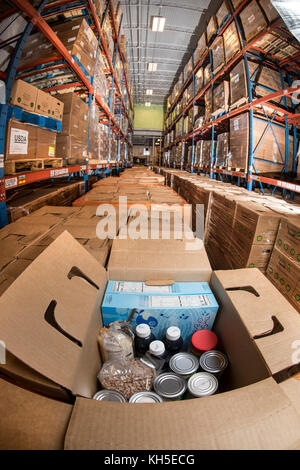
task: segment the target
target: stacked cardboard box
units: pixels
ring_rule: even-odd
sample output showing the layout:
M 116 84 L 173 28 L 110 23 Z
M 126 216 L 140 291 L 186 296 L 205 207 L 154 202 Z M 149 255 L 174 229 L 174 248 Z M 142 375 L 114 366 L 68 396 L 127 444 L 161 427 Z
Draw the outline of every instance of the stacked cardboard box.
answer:
M 8 121 L 6 132 L 5 161 L 14 160 L 48 159 L 57 156 L 56 145 L 57 136 L 56 132 L 52 131 L 29 124 L 21 122 L 13 118 Z
M 54 32 L 74 58 L 79 61 L 89 76 L 93 76 L 97 47 L 97 40 L 92 30 L 85 19 L 80 18 L 73 20 L 64 22 L 64 23 L 53 27 Z M 24 66 L 39 60 L 57 56 L 57 50 L 42 33 L 38 32 L 29 37 L 24 48 L 20 62 L 20 66 Z
M 98 238 L 96 232 L 97 225 L 101 218 L 96 216 L 96 210 L 93 208 L 81 208 L 54 206 L 45 206 L 37 210 L 0 230 L 0 249 L 1 253 L 0 274 L 0 296 L 7 288 L 24 270 L 42 252 L 62 233 L 67 230 L 89 252 L 97 259 L 100 264 L 105 265 L 111 246 L 111 241 L 107 239 L 103 240 Z
M 280 225 L 277 236 L 275 245 L 267 270 L 267 276 L 285 297 L 293 304 L 296 309 L 300 312 L 300 230 L 299 217 L 291 217 L 281 219 Z
M 67 164 L 84 163 L 87 150 L 89 112 L 88 105 L 74 93 L 66 93 L 59 96 L 64 105 L 64 110 L 62 126 L 62 132 L 57 139 L 57 156 L 64 158 Z
M 280 174 L 285 166 L 285 156 L 286 146 L 285 127 L 273 123 L 272 128 L 267 121 L 256 116 L 253 117 L 253 151 L 255 154 L 255 171 L 259 174 L 267 173 L 272 174 Z M 248 169 L 249 139 L 249 113 L 244 113 L 236 117 L 230 118 L 230 139 L 231 167 L 235 168 L 244 169 Z M 288 169 L 290 169 L 292 164 L 292 158 L 289 158 L 289 165 Z

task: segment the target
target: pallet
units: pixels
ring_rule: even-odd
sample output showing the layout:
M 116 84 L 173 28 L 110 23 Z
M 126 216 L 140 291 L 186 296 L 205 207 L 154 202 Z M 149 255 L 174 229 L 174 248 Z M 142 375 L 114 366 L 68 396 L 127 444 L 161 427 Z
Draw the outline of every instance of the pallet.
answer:
M 50 168 L 58 168 L 62 167 L 63 159 L 61 158 L 48 158 L 46 159 L 32 159 L 10 160 L 5 162 L 5 175 L 9 175 L 16 174 L 21 172 L 25 172 L 38 171 Z
M 228 113 L 228 106 L 224 107 L 226 108 L 220 108 L 212 113 L 212 116 L 216 118 L 217 118 L 227 113 Z
M 29 112 L 19 107 L 8 105 L 8 114 L 7 119 L 14 118 L 21 122 L 31 124 L 48 129 L 48 130 L 52 130 L 56 132 L 61 132 L 62 128 L 62 121 L 60 121 L 51 117 L 44 116 L 37 114 Z
M 235 172 L 246 173 L 246 169 L 244 168 L 230 167 L 225 168 L 229 171 Z
M 238 108 L 243 105 L 248 103 L 248 98 L 246 97 L 242 97 L 242 98 L 230 106 L 229 109 L 230 111 L 234 109 Z

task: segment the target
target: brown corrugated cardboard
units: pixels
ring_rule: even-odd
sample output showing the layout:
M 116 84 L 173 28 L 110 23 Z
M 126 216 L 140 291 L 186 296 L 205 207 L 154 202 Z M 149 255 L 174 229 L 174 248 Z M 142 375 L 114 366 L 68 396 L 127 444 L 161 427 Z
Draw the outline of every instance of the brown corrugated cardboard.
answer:
M 40 396 L 18 387 L 0 378 L 0 411 L 1 415 L 0 432 L 0 449 L 5 450 L 62 450 L 64 447 L 64 439 L 72 411 L 72 405 L 60 402 Z
M 274 380 L 272 374 L 278 382 L 287 379 L 300 366 L 293 366 L 291 344 L 300 337 L 300 316 L 258 270 L 254 270 L 222 271 L 212 274 L 211 287 L 220 305 L 215 327 L 220 343 L 229 357 L 230 366 L 224 376 L 224 390 L 232 390 L 211 397 L 156 405 L 140 405 L 105 403 L 81 398 L 77 399 L 66 435 L 65 449 L 133 449 L 200 449 L 282 449 L 295 447 L 300 438 L 300 416 L 297 411 L 295 399 L 291 399 Z M 44 252 L 3 295 L 0 301 L 5 307 L 0 318 L 1 333 L 9 351 L 13 350 L 25 362 L 49 377 L 55 376 L 58 383 L 64 382 L 73 392 L 90 398 L 95 388 L 96 376 L 99 366 L 96 336 L 99 324 L 99 308 L 107 280 L 107 274 L 88 256 L 82 256 L 82 248 L 66 232 Z M 56 320 L 61 329 L 70 335 L 68 339 L 44 321 L 44 314 L 51 300 L 56 300 Z M 273 331 L 273 316 L 283 325 L 280 332 Z M 22 314 L 20 318 L 18 298 L 22 294 Z M 82 341 L 82 348 L 71 339 Z M 61 260 L 59 264 L 50 261 L 57 258 Z M 80 276 L 80 269 L 84 273 L 86 281 Z M 90 282 L 98 284 L 99 292 Z M 174 421 L 174 413 L 181 418 Z M 61 421 L 56 430 L 61 431 Z M 199 439 L 199 429 L 203 438 Z M 127 430 L 124 434 L 124 422 Z
M 35 109 L 35 112 L 42 115 L 49 117 L 53 117 L 52 114 L 52 99 L 51 95 L 41 90 L 38 90 Z
M 298 218 L 292 217 L 287 218 L 282 218 L 280 224 L 276 241 L 275 245 L 277 249 L 296 263 L 300 268 L 300 224 Z
M 37 158 L 41 158 L 45 159 L 50 158 L 54 158 L 56 155 L 56 132 L 41 128 L 37 128 L 37 145 L 36 154 Z
M 98 292 L 98 287 L 106 276 L 104 270 L 94 258 L 90 255 L 75 241 L 71 235 L 65 232 L 42 253 L 1 297 L 0 303 L 11 308 L 5 308 L 6 314 L 10 311 L 11 315 L 2 314 L 0 319 L 2 336 L 8 351 L 38 372 L 74 393 L 89 397 L 96 391 L 96 375 L 100 367 L 100 360 L 97 346 L 96 337 L 100 322 L 99 310 L 94 307 Z M 17 292 L 22 292 L 22 317 L 18 313 L 20 308 L 17 298 Z M 39 279 L 40 294 L 36 291 L 36 279 Z M 60 259 L 60 263 L 53 263 L 53 259 Z M 57 321 L 59 325 L 58 331 L 55 326 Z M 41 272 L 45 272 L 45 277 L 41 276 Z M 26 343 L 22 341 L 21 337 L 26 339 Z M 89 312 L 85 316 L 82 312 Z M 87 334 L 90 339 L 86 341 Z M 41 295 L 44 290 L 45 296 Z
M 249 41 L 256 36 L 267 27 L 267 23 L 261 10 L 258 4 L 255 0 L 253 0 L 241 11 L 240 16 L 245 35 L 247 41 Z
M 6 134 L 5 159 L 9 160 L 36 159 L 37 137 L 37 127 L 29 124 L 19 122 L 15 119 L 10 119 L 7 125 Z
M 235 22 L 233 21 L 225 30 L 223 34 L 225 58 L 226 62 L 227 62 L 241 49 L 240 42 L 238 31 Z
M 209 281 L 211 274 L 211 269 L 203 244 L 201 240 L 195 239 L 190 241 L 186 240 L 120 240 L 118 237 L 113 243 L 112 249 L 108 265 L 108 270 L 110 278 L 114 280 L 129 280 L 136 281 L 148 279 L 170 279 L 186 281 L 196 280 Z
M 38 92 L 38 89 L 32 85 L 22 80 L 19 79 L 14 81 L 10 97 L 9 103 L 12 105 L 18 106 L 26 110 L 31 112 L 35 112 L 35 109 Z
M 286 395 L 273 380 L 271 378 L 227 394 L 175 403 L 163 403 L 159 405 L 139 405 L 110 403 L 96 402 L 84 399 L 77 399 L 66 436 L 65 449 L 112 450 L 118 445 L 118 450 L 141 449 L 184 450 L 209 449 L 213 450 L 228 449 L 285 449 L 294 444 L 299 437 L 298 428 L 300 424 L 300 418 Z M 126 423 L 126 433 L 124 433 L 122 423 Z M 121 423 L 113 427 L 112 423 Z
M 61 121 L 63 117 L 64 105 L 65 104 L 61 101 L 63 100 L 58 99 L 54 96 L 51 96 L 51 113 L 52 117 L 56 119 Z

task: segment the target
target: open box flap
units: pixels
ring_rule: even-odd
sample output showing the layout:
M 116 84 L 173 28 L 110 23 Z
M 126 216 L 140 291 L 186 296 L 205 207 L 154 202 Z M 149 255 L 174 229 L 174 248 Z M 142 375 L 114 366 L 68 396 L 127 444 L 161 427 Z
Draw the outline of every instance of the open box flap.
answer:
M 293 345 L 300 339 L 300 317 L 297 312 L 290 304 L 260 271 L 254 268 L 229 271 L 218 271 L 213 273 L 212 282 L 218 280 L 227 291 L 228 295 L 239 314 L 250 335 L 254 340 L 262 355 L 272 375 L 280 372 L 295 365 L 292 357 L 294 352 Z
M 300 418 L 288 398 L 271 377 L 265 380 L 237 390 L 213 396 L 173 403 L 167 402 L 160 404 L 122 404 L 77 398 L 65 439 L 65 449 L 109 450 L 148 449 L 166 449 L 171 450 L 198 449 L 284 449 L 294 446 L 300 439 Z
M 171 279 L 175 281 L 198 281 L 209 282 L 211 275 L 211 268 L 204 248 L 202 252 L 187 252 L 169 253 L 166 249 L 166 252 L 148 252 L 120 251 L 116 252 L 112 251 L 110 257 L 108 265 L 109 279 L 114 280 L 139 281 L 152 280 L 160 280 Z
M 38 395 L 12 384 L 5 380 L 0 379 L 0 412 L 1 416 L 0 427 L 0 450 L 62 450 L 63 448 L 65 435 L 73 408 L 72 404 L 67 404 Z
M 0 324 L 1 338 L 5 343 L 8 351 L 36 371 L 76 394 L 81 394 L 81 388 L 84 396 L 89 396 L 93 393 L 95 380 L 93 373 L 100 367 L 99 360 L 99 353 L 96 354 L 96 337 L 101 320 L 100 312 L 97 306 L 96 300 L 104 288 L 107 279 L 105 270 L 68 232 L 64 232 L 34 261 L 30 265 L 6 291 L 0 299 Z M 85 339 L 90 330 L 91 322 L 96 327 L 94 334 L 93 349 Z M 79 370 L 83 356 L 87 362 L 86 354 L 92 353 L 89 358 L 90 365 L 88 372 Z M 78 374 L 85 377 L 82 381 L 82 386 L 75 381 Z M 88 379 L 88 383 L 84 383 L 84 379 Z

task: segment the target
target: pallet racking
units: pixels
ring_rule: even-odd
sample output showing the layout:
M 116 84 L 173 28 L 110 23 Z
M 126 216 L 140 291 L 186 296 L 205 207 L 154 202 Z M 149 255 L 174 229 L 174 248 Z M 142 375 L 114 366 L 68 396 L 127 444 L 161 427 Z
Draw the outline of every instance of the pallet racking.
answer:
M 184 169 L 184 145 L 188 143 L 192 146 L 192 156 L 190 166 L 185 168 L 192 172 L 196 171 L 206 173 L 212 178 L 216 177 L 240 184 L 244 183 L 250 192 L 255 184 L 259 184 L 262 193 L 264 193 L 263 183 L 273 187 L 272 194 L 279 188 L 290 191 L 290 197 L 293 198 L 293 192 L 300 192 L 300 185 L 287 175 L 287 171 L 289 155 L 289 135 L 293 136 L 293 175 L 296 175 L 297 138 L 299 134 L 296 125 L 300 123 L 300 114 L 295 111 L 295 104 L 290 110 L 287 106 L 285 98 L 300 92 L 299 78 L 300 74 L 300 45 L 296 46 L 298 50 L 292 57 L 282 59 L 258 47 L 258 43 L 268 35 L 272 35 L 288 44 L 292 35 L 284 26 L 283 20 L 277 17 L 272 22 L 268 22 L 266 28 L 252 39 L 246 42 L 239 15 L 251 0 L 245 0 L 234 10 L 231 0 L 229 3 L 231 11 L 209 42 L 206 50 L 198 63 L 194 63 L 194 50 L 192 56 L 192 71 L 186 78 L 183 71 L 181 77 L 183 85 L 177 96 L 167 111 L 164 136 L 166 138 L 180 120 L 182 132 L 180 136 L 164 146 L 165 158 L 165 166 L 171 166 Z M 201 102 L 207 89 L 213 90 L 214 86 L 227 76 L 234 66 L 242 60 L 245 64 L 248 94 L 248 102 L 214 117 L 200 128 L 195 130 L 195 106 Z M 285 153 L 282 157 L 284 165 L 280 178 L 268 177 L 258 173 L 255 169 L 256 152 L 253 146 L 253 123 L 255 118 L 254 111 L 258 106 L 264 114 L 268 127 L 272 128 L 278 124 L 282 125 L 285 130 Z M 245 171 L 238 170 L 232 171 L 223 167 L 217 168 L 215 164 L 216 158 L 216 152 L 214 146 L 216 135 L 224 130 L 224 126 L 231 117 L 239 115 L 245 112 L 249 112 L 249 150 L 248 165 Z M 239 37 L 240 49 L 217 73 L 213 73 L 212 53 L 209 48 L 215 39 L 223 34 L 233 21 L 235 23 Z M 250 75 L 248 61 L 252 59 L 262 62 L 280 72 L 282 89 L 278 91 L 265 87 L 267 95 L 256 99 L 252 91 L 256 84 L 254 79 Z M 207 165 L 195 167 L 195 144 L 198 139 L 211 139 L 211 154 Z M 196 92 L 195 87 L 196 75 L 200 67 L 211 65 L 211 78 L 200 91 Z M 178 105 L 185 91 L 193 83 L 193 93 L 191 98 L 182 110 L 178 113 Z M 193 131 L 184 134 L 184 120 L 192 108 L 193 112 Z M 279 98 L 281 104 L 277 106 L 269 102 Z M 284 86 L 283 73 L 287 76 L 289 86 Z M 178 161 L 176 153 L 179 143 L 182 143 Z M 170 163 L 170 150 L 175 154 L 175 160 Z M 266 113 L 266 104 L 269 109 Z
M 19 174 L 11 176 L 4 176 L 4 154 L 6 121 L 11 114 L 11 110 L 8 104 L 13 83 L 16 78 L 21 78 L 38 85 L 41 76 L 54 76 L 54 86 L 39 87 L 47 92 L 56 93 L 59 99 L 59 92 L 68 89 L 85 96 L 89 106 L 89 126 L 87 144 L 87 155 L 89 155 L 90 116 L 93 103 L 100 109 L 100 122 L 108 127 L 109 136 L 113 133 L 117 138 L 117 159 L 116 164 L 117 170 L 127 164 L 129 151 L 132 146 L 131 142 L 133 111 L 133 102 L 129 79 L 127 75 L 126 64 L 120 44 L 120 33 L 122 22 L 122 14 L 117 28 L 112 0 L 106 0 L 104 10 L 101 19 L 97 15 L 94 0 L 61 0 L 49 2 L 42 0 L 37 8 L 34 8 L 28 0 L 10 0 L 15 7 L 7 10 L 1 15 L 0 20 L 16 12 L 21 12 L 27 18 L 27 25 L 22 33 L 0 44 L 1 48 L 17 40 L 17 44 L 12 55 L 6 73 L 1 73 L 0 78 L 5 81 L 6 93 L 6 103 L 1 105 L 0 114 L 0 228 L 8 223 L 6 208 L 6 191 L 12 188 L 18 187 L 35 182 L 67 175 L 79 175 L 83 177 L 88 188 L 88 175 L 94 173 L 108 174 L 111 168 L 110 159 L 110 150 L 105 164 L 89 164 L 88 158 L 85 165 L 78 165 Z M 98 45 L 107 62 L 107 76 L 111 82 L 109 103 L 104 102 L 97 94 L 93 86 L 93 76 L 88 76 L 82 65 L 71 56 L 51 27 L 51 20 L 66 13 L 70 15 L 75 14 L 72 18 L 86 17 L 98 40 Z M 54 46 L 57 51 L 56 55 L 45 60 L 40 60 L 22 67 L 18 67 L 24 46 L 29 35 L 36 30 L 41 31 L 44 35 Z M 111 57 L 101 28 L 106 18 L 110 20 L 113 32 L 114 48 L 113 57 Z M 61 77 L 67 73 L 70 77 L 70 82 L 61 84 L 55 82 L 55 73 Z M 116 58 L 120 58 L 122 65 L 121 81 L 118 80 L 116 69 Z M 122 118 L 126 122 L 125 131 L 121 127 Z M 124 148 L 124 158 L 121 158 L 121 144 Z M 64 17 L 64 21 L 69 20 Z

